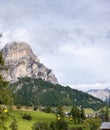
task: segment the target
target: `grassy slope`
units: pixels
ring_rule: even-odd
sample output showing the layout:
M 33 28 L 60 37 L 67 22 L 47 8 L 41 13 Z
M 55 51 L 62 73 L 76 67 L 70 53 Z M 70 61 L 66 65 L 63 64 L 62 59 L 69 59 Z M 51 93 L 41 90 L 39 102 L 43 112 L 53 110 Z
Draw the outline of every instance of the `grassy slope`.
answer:
M 36 111 L 29 111 L 15 110 L 16 111 L 12 111 L 11 114 L 12 115 L 15 117 L 16 117 L 18 126 L 18 130 L 33 130 L 31 128 L 34 123 L 37 122 L 41 121 L 48 122 L 54 121 L 56 117 L 55 116 L 54 114 L 50 114 L 42 112 Z M 25 113 L 30 113 L 32 117 L 32 120 L 30 121 L 22 119 L 22 115 Z M 10 121 L 11 123 L 11 120 Z M 9 122 L 8 123 L 9 125 Z
M 21 110 L 15 110 L 11 112 L 11 116 L 12 114 L 15 118 L 16 116 L 18 126 L 18 130 L 33 130 L 31 128 L 34 123 L 37 122 L 41 121 L 45 122 L 49 122 L 48 123 L 52 121 L 55 121 L 56 119 L 56 118 L 55 114 L 50 113 L 46 113 L 38 111 L 34 111 L 26 110 L 27 111 Z M 22 119 L 22 115 L 25 113 L 30 113 L 32 117 L 32 120 L 30 121 Z M 74 127 L 76 126 L 72 123 L 74 122 L 68 121 L 70 120 L 66 117 L 65 119 L 68 123 L 69 127 Z M 88 110 L 91 114 L 92 110 L 88 109 L 90 110 L 87 109 L 87 112 Z M 9 123 L 8 121 L 8 125 L 9 125 L 11 121 L 11 119 Z M 11 130 L 10 128 L 9 130 Z
M 93 114 L 95 111 L 93 109 L 89 108 L 85 108 L 84 110 L 86 114 Z

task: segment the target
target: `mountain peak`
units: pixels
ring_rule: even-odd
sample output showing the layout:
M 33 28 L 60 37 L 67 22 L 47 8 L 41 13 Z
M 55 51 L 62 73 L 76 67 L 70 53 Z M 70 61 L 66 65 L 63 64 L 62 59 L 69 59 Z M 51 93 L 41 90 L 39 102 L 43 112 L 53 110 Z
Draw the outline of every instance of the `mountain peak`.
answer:
M 27 43 L 23 42 L 14 42 L 6 44 L 2 51 L 3 53 L 3 57 L 4 55 L 6 65 L 9 65 L 10 67 L 8 71 L 4 74 L 6 79 L 10 80 L 8 81 L 13 81 L 13 82 L 17 80 L 20 77 L 29 77 L 40 78 L 46 81 L 56 84 L 58 84 L 58 82 L 56 78 L 51 69 L 49 69 L 42 64 L 38 58 L 33 52 L 31 48 Z
M 3 50 L 3 53 L 6 60 L 6 64 L 7 63 L 10 61 L 13 62 L 11 61 L 16 61 L 25 57 L 26 58 L 32 58 L 37 61 L 39 62 L 39 58 L 38 60 L 37 56 L 34 55 L 31 48 L 27 43 L 23 42 L 14 42 L 6 44 Z
M 87 93 L 102 100 L 104 100 L 102 101 L 106 100 L 106 98 L 108 98 L 110 94 L 110 89 L 106 88 L 104 89 L 94 89 L 87 91 Z

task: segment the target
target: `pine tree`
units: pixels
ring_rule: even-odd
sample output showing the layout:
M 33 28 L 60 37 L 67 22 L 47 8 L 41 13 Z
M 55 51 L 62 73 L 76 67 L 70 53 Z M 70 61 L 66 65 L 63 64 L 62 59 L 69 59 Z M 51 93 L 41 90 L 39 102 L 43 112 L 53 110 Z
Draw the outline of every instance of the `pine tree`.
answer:
M 83 123 L 83 119 L 84 121 L 86 119 L 84 110 L 81 106 L 81 119 Z
M 60 116 L 60 118 L 64 117 L 64 113 L 63 108 L 61 105 L 58 105 L 56 110 L 57 112 L 57 116 Z
M 9 107 L 13 102 L 13 100 L 11 96 L 11 93 L 8 89 L 7 91 L 7 87 L 9 83 L 10 82 L 6 81 L 7 80 L 3 78 L 2 71 L 6 71 L 7 70 L 7 66 L 6 68 L 4 60 L 1 49 L 0 51 L 0 129 L 2 129 L 6 130 L 8 128 L 5 126 L 5 122 L 6 120 L 9 116 L 9 110 L 8 112 Z
M 84 110 L 81 106 L 81 108 L 74 105 L 73 106 L 70 112 L 71 115 L 75 124 L 78 123 L 84 122 L 82 121 L 85 120 L 85 115 Z

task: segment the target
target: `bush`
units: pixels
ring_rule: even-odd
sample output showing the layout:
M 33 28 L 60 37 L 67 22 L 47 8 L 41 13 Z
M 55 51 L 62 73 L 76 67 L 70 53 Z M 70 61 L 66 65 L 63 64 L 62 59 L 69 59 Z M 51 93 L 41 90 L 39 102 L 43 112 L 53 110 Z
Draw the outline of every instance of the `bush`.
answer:
M 17 109 L 21 109 L 22 107 L 21 103 L 20 105 L 19 103 L 16 107 Z
M 33 109 L 34 111 L 38 110 L 38 107 L 36 106 L 35 105 Z
M 52 111 L 50 106 L 46 106 L 48 107 L 45 107 L 45 112 L 47 113 L 51 113 L 51 111 Z
M 28 120 L 32 120 L 32 116 L 30 114 L 26 113 L 21 117 L 24 119 Z
M 49 123 L 43 122 L 37 122 L 33 124 L 32 129 L 33 130 L 68 130 L 68 127 L 67 122 L 66 122 L 63 120 L 57 120 L 59 121 L 54 121 L 50 122 L 50 125 L 47 124 Z
M 29 107 L 27 106 L 25 106 L 25 109 L 29 109 Z
M 56 122 L 56 126 L 57 130 L 68 130 L 68 127 L 67 122 L 66 122 L 63 120 L 57 120 Z
M 97 118 L 91 118 L 93 117 L 86 119 L 85 124 L 86 125 L 91 129 L 89 130 L 96 130 L 100 127 L 101 123 L 101 122 L 100 118 L 96 117 Z
M 49 130 L 48 125 L 46 122 L 36 122 L 38 123 L 34 123 L 32 127 L 32 130 Z
M 82 130 L 82 127 L 78 127 L 76 128 L 71 128 L 71 130 Z
M 18 127 L 16 119 L 14 118 L 10 126 L 11 130 L 18 130 Z
M 49 128 L 51 129 L 49 130 L 56 130 L 56 122 L 52 121 L 50 124 Z

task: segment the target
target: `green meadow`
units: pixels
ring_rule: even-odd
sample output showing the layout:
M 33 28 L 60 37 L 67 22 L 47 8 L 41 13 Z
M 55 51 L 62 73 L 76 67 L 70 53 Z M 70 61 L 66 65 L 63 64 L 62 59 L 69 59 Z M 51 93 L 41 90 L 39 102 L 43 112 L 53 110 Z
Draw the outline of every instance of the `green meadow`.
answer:
M 29 111 L 19 110 L 15 110 L 11 112 L 11 116 L 15 117 L 17 121 L 18 129 L 19 130 L 33 130 L 31 128 L 34 123 L 36 122 L 40 122 L 41 121 L 50 123 L 50 122 L 55 120 L 56 118 L 55 114 L 41 112 L 39 111 Z M 22 118 L 22 116 L 24 113 L 28 113 L 32 116 L 32 120 L 26 120 Z M 10 122 L 7 123 L 8 126 L 12 120 L 10 117 Z
M 56 119 L 56 115 L 53 113 L 47 113 L 39 111 L 34 111 L 31 109 L 24 110 L 20 109 L 16 110 L 13 110 L 10 112 L 11 116 L 15 117 L 17 121 L 18 129 L 19 130 L 32 130 L 32 127 L 35 122 L 46 122 L 50 123 L 51 121 L 55 121 Z M 81 125 L 77 125 L 73 124 L 73 121 L 70 121 L 68 117 L 65 117 L 65 120 L 68 124 L 69 128 L 76 127 L 80 126 Z M 23 113 L 27 113 L 31 115 L 32 116 L 32 120 L 27 120 L 22 118 L 22 116 L 25 114 Z M 6 123 L 9 128 L 10 123 L 12 122 L 12 118 L 9 118 L 11 119 L 6 122 Z M 93 113 L 93 110 L 91 109 L 86 109 L 87 113 Z M 7 130 L 11 130 L 10 128 Z M 83 130 L 87 130 L 86 128 Z
M 84 110 L 86 114 L 92 114 L 96 112 L 91 108 L 85 108 Z

